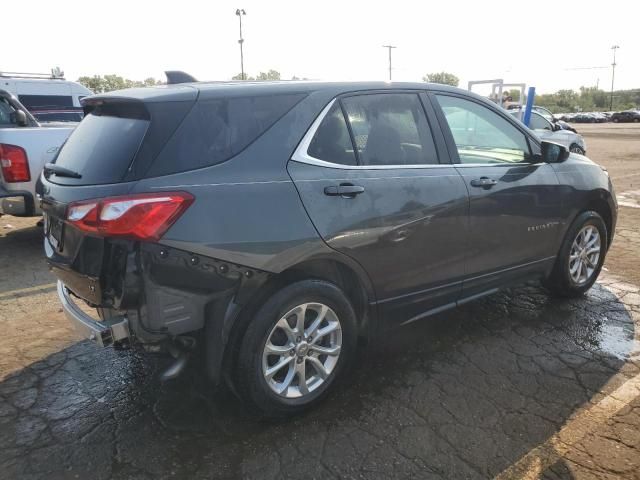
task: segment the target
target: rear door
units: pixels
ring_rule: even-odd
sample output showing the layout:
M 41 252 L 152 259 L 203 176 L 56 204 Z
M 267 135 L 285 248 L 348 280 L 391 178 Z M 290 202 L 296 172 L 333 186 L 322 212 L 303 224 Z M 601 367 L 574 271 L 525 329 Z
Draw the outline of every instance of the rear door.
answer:
M 318 118 L 296 151 L 288 168 L 313 223 L 328 245 L 358 261 L 369 274 L 374 285 L 383 318 L 393 323 L 401 323 L 419 318 L 428 310 L 456 301 L 460 292 L 463 273 L 467 210 L 467 193 L 464 183 L 448 160 L 442 135 L 428 119 L 419 95 L 415 92 L 387 93 L 348 95 L 332 102 Z
M 545 271 L 553 261 L 561 224 L 562 193 L 555 173 L 549 165 L 541 162 L 531 149 L 540 147 L 530 142 L 528 135 L 509 116 L 470 98 L 445 93 L 434 95 L 435 103 L 440 106 L 441 119 L 450 143 L 450 150 L 457 153 L 456 168 L 466 183 L 469 193 L 469 230 L 466 261 L 466 276 L 462 293 L 465 297 L 472 296 L 534 272 Z

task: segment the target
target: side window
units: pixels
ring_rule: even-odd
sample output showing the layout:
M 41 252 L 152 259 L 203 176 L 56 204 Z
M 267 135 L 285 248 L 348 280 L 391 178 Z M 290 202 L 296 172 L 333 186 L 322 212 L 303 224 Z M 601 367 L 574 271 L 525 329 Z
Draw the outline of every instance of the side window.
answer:
M 374 94 L 349 97 L 342 100 L 355 140 L 360 165 L 407 165 L 438 164 L 438 159 L 430 128 L 421 103 L 417 94 Z
M 461 163 L 465 164 L 482 163 L 518 163 L 527 161 L 530 155 L 529 147 L 525 135 L 511 123 L 490 109 L 475 102 L 457 97 L 442 95 L 435 95 L 444 113 L 457 147 Z
M 542 116 L 542 115 L 532 112 L 531 115 L 529 128 L 536 130 L 536 129 L 541 130 L 547 130 L 552 131 L 553 129 L 551 123 Z
M 339 102 L 336 101 L 322 121 L 311 142 L 307 151 L 308 155 L 318 159 L 337 164 L 352 165 L 356 165 L 357 163 L 346 122 L 341 108 Z
M 147 173 L 148 177 L 164 175 L 186 171 L 213 165 L 226 161 L 240 152 L 259 137 L 299 102 L 306 94 L 283 94 L 222 98 L 199 101 L 187 115 L 154 162 Z
M 10 105 L 6 99 L 0 97 L 0 125 L 12 125 L 16 123 L 15 116 L 15 111 L 11 105 Z

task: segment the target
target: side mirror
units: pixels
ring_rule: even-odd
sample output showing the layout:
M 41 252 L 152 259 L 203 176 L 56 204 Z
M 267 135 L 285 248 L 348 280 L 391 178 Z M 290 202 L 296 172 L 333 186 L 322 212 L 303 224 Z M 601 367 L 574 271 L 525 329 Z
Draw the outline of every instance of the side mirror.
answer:
M 542 141 L 541 147 L 541 151 L 542 161 L 549 163 L 560 163 L 566 160 L 569 155 L 569 151 L 563 146 L 559 144 L 551 142 L 546 141 Z
M 15 123 L 19 126 L 28 126 L 28 122 L 26 114 L 23 110 L 16 110 L 15 113 Z

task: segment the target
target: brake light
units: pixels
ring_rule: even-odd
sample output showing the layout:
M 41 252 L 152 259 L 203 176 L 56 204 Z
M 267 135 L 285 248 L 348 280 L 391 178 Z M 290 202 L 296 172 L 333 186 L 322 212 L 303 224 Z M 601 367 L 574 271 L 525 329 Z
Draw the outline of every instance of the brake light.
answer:
M 183 192 L 171 192 L 154 194 L 141 194 L 79 202 L 70 204 L 67 211 L 67 222 L 84 231 L 102 236 L 119 237 L 145 241 L 157 241 L 194 201 L 193 195 Z
M 30 172 L 27 155 L 24 149 L 18 146 L 0 143 L 0 165 L 5 182 L 9 183 L 22 182 L 26 182 L 30 181 Z

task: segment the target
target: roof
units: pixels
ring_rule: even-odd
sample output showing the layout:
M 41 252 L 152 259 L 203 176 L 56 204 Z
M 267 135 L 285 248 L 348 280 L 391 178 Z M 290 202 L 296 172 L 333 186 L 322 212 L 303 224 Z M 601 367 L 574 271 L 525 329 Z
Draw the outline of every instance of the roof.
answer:
M 101 99 L 130 98 L 141 100 L 146 102 L 165 101 L 184 101 L 193 100 L 197 97 L 204 98 L 215 98 L 223 96 L 264 95 L 272 94 L 324 92 L 328 94 L 337 95 L 353 91 L 368 90 L 436 89 L 441 90 L 462 92 L 463 90 L 450 86 L 420 82 L 330 82 L 308 81 L 230 81 L 226 82 L 197 82 L 128 89 L 100 94 L 84 99 L 89 102 Z

